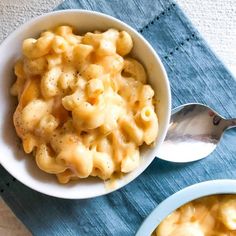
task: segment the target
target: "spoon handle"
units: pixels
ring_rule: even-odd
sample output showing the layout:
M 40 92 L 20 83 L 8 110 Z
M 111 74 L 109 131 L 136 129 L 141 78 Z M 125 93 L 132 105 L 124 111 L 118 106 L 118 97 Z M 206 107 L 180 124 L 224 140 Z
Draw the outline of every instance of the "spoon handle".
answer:
M 235 128 L 236 126 L 236 118 L 234 119 L 229 119 L 228 121 L 228 125 L 227 129 Z

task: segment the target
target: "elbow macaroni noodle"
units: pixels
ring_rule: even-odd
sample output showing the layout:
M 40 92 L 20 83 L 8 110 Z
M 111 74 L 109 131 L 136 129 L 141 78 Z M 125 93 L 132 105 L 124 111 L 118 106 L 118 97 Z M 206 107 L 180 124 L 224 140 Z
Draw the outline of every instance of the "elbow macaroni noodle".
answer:
M 236 236 L 236 195 L 217 195 L 215 196 L 205 197 L 191 202 L 181 207 L 168 216 L 157 228 L 153 234 L 157 236 Z
M 12 95 L 17 96 L 19 102 L 13 117 L 15 127 L 18 135 L 22 140 L 23 148 L 26 153 L 33 153 L 38 167 L 45 172 L 56 175 L 60 183 L 66 183 L 73 179 L 97 176 L 104 180 L 109 179 L 116 172 L 128 173 L 134 170 L 139 164 L 140 155 L 139 147 L 145 143 L 150 146 L 155 140 L 158 133 L 158 121 L 154 106 L 154 91 L 147 83 L 146 73 L 142 65 L 136 60 L 129 56 L 133 46 L 133 40 L 127 32 L 110 29 L 104 32 L 87 33 L 82 36 L 74 34 L 70 26 L 60 26 L 55 29 L 42 33 L 38 39 L 26 39 L 23 43 L 23 57 L 15 64 L 15 72 L 17 79 L 11 89 Z

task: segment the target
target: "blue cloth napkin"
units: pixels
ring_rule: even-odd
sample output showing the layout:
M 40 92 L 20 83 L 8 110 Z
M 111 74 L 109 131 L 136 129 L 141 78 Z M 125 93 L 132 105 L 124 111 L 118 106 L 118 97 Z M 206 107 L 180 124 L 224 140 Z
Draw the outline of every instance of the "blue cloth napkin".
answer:
M 109 195 L 88 200 L 61 200 L 46 196 L 31 190 L 14 179 L 0 166 L 0 195 L 34 235 L 42 236 L 47 235 L 53 236 L 88 235 L 134 235 L 145 218 L 162 200 L 179 190 L 194 183 L 212 179 L 231 178 L 236 178 L 236 129 L 226 132 L 215 152 L 206 159 L 189 164 L 173 164 L 156 159 L 141 176 L 124 188 Z M 88 0 L 67 0 L 56 9 L 79 8 L 99 11 L 116 17 L 124 21 L 139 31 L 152 45 L 161 57 L 170 79 L 173 99 L 173 107 L 190 102 L 201 102 L 209 105 L 226 117 L 236 117 L 236 83 L 232 76 L 212 52 L 209 47 L 176 4 L 169 0 L 132 0 L 128 1 L 124 0 L 102 0 L 98 1 Z

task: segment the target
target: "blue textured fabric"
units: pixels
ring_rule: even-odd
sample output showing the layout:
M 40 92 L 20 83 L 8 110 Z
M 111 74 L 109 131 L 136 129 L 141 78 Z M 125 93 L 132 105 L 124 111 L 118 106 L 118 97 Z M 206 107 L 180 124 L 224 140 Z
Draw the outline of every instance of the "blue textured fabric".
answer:
M 163 200 L 175 192 L 194 183 L 212 179 L 231 178 L 236 178 L 236 129 L 226 132 L 215 152 L 206 159 L 189 164 L 173 164 L 156 159 L 141 176 L 124 188 L 109 195 L 88 200 L 61 200 L 46 196 L 31 190 L 12 178 L 4 169 L 0 166 L 0 191 L 3 198 L 15 213 L 25 224 L 33 234 L 39 236 L 48 235 L 52 236 L 71 235 L 134 235 L 145 217 Z M 88 0 L 67 0 L 56 9 L 79 8 L 99 11 L 119 18 L 138 30 L 152 45 L 161 57 L 170 79 L 172 92 L 173 107 L 189 102 L 201 102 L 209 105 L 226 117 L 236 117 L 236 83 L 232 76 L 216 57 L 177 5 L 169 0 L 132 0 L 128 1 L 124 0 L 102 0 L 98 1 Z

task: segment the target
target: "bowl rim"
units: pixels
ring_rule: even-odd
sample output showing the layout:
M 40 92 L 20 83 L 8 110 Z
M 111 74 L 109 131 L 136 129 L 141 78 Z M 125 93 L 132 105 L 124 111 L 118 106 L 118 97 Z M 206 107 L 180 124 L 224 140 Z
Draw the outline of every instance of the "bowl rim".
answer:
M 236 194 L 236 180 L 228 179 L 222 179 L 220 180 L 212 180 L 206 181 L 191 185 L 175 193 L 164 200 L 151 212 L 143 222 L 140 227 L 136 233 L 136 236 L 151 235 L 158 225 L 171 213 L 183 205 L 189 202 L 202 197 L 218 194 Z
M 159 65 L 164 79 L 163 80 L 167 89 L 166 94 L 168 108 L 167 106 L 166 110 L 167 114 L 166 119 L 163 123 L 163 128 L 164 126 L 163 132 L 159 138 L 158 146 L 163 142 L 167 132 L 171 114 L 171 92 L 169 79 L 167 73 L 163 64 L 157 52 L 153 48 L 147 40 L 136 30 L 132 27 L 126 23 L 114 17 L 100 12 L 88 10 L 80 9 L 68 9 L 66 10 L 60 10 L 49 12 L 33 18 L 26 22 L 20 26 L 9 35 L 0 45 L 0 50 L 5 47 L 8 43 L 10 41 L 14 38 L 16 34 L 18 34 L 34 23 L 43 19 L 43 18 L 55 15 L 68 14 L 80 14 L 82 13 L 100 16 L 107 19 L 109 21 L 118 23 L 120 27 L 126 28 L 130 31 L 145 44 L 152 54 Z M 71 195 L 67 195 L 63 194 L 63 192 L 59 194 L 52 191 L 46 191 L 41 188 L 36 186 L 30 181 L 22 181 L 18 176 L 17 172 L 14 172 L 9 168 L 2 164 L 1 158 L 0 160 L 0 164 L 3 168 L 20 182 L 30 188 L 36 191 L 46 195 L 58 198 L 65 199 L 87 199 L 109 194 L 110 193 L 120 189 L 130 183 L 145 171 L 145 170 L 151 163 L 154 159 L 155 155 L 147 161 L 144 168 L 140 168 L 139 172 L 131 177 L 128 181 L 122 181 L 125 183 L 120 184 L 118 188 L 110 189 L 103 193 L 91 194 L 91 196 L 85 196 Z

